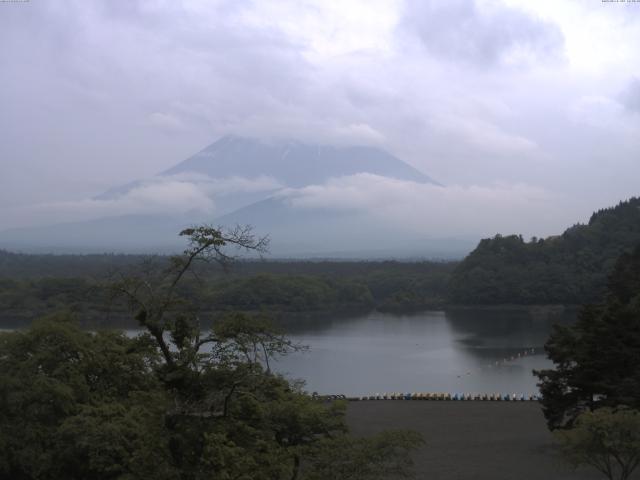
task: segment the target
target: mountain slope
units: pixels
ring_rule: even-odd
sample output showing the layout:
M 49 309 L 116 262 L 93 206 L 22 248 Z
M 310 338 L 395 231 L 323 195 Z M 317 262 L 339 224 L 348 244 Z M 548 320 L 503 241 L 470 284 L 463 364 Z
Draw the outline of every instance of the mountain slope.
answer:
M 336 209 L 293 209 L 285 193 L 300 188 L 323 185 L 332 179 L 364 174 L 365 182 L 357 188 L 366 188 L 367 179 L 394 179 L 425 184 L 435 184 L 432 179 L 385 151 L 367 146 L 341 147 L 305 144 L 293 141 L 267 141 L 227 135 L 195 155 L 154 177 L 113 188 L 91 200 L 103 206 L 124 205 L 126 212 L 87 221 L 0 232 L 0 247 L 26 251 L 81 252 L 126 251 L 139 252 L 147 248 L 157 251 L 180 248 L 177 232 L 186 225 L 205 222 L 220 225 L 253 224 L 259 234 L 271 234 L 273 250 L 279 256 L 302 255 L 324 255 L 347 251 L 349 256 L 365 257 L 371 251 L 382 252 L 386 255 L 456 257 L 469 251 L 469 239 L 463 241 L 464 247 L 449 248 L 447 240 L 440 243 L 445 247 L 432 251 L 421 240 L 394 230 L 392 226 L 366 223 L 345 204 L 346 212 Z M 389 236 L 401 240 L 387 243 L 379 241 L 385 228 Z M 147 214 L 136 213 L 129 206 L 139 203 Z
M 352 146 L 342 147 L 323 145 L 306 144 L 294 141 L 267 141 L 235 136 L 226 136 L 179 164 L 163 172 L 162 175 L 172 175 L 188 172 L 197 172 L 213 178 L 243 177 L 250 178 L 261 176 L 273 177 L 283 185 L 294 188 L 323 183 L 330 178 L 351 175 L 364 172 L 394 178 L 424 183 L 435 183 L 431 178 L 385 151 L 377 148 L 365 146 Z
M 445 237 L 440 231 L 428 237 L 409 231 L 404 231 L 398 222 L 385 222 L 369 212 L 354 209 L 312 208 L 299 208 L 293 203 L 294 198 L 286 195 L 277 195 L 242 208 L 216 219 L 216 223 L 221 225 L 250 224 L 259 232 L 268 232 L 271 239 L 271 252 L 276 256 L 283 257 L 366 258 L 401 258 L 460 259 L 475 246 L 478 237 Z
M 594 213 L 586 225 L 574 225 L 559 236 L 525 242 L 521 235 L 497 236 L 491 239 L 485 239 L 457 266 L 450 283 L 451 300 L 456 304 L 547 304 L 554 303 L 581 304 L 595 301 L 603 293 L 607 278 L 619 256 L 640 244 L 640 198 L 632 198 L 611 208 L 604 209 Z

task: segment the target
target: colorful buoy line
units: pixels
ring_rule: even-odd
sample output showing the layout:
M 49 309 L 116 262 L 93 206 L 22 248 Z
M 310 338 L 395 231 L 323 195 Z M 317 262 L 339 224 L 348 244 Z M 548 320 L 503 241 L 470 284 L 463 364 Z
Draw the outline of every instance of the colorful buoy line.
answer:
M 396 392 L 392 393 L 385 393 L 354 397 L 345 397 L 344 395 L 330 396 L 328 397 L 345 398 L 351 401 L 384 400 L 415 400 L 448 401 L 539 401 L 542 397 L 538 394 L 504 393 L 448 393 L 438 392 L 434 393 L 418 392 Z
M 501 360 L 496 360 L 496 361 L 480 367 L 475 371 L 467 371 L 467 372 L 458 374 L 456 378 L 463 378 L 466 376 L 470 376 L 476 373 L 482 372 L 486 369 L 498 368 L 507 365 L 512 362 L 519 360 L 526 357 L 536 355 L 536 349 L 532 347 L 528 348 L 508 357 L 505 357 Z
M 528 348 L 508 357 L 506 357 L 501 360 L 496 361 L 487 365 L 490 369 L 492 366 L 497 366 L 518 360 L 525 357 L 530 356 L 536 355 L 536 349 L 532 347 L 533 348 Z

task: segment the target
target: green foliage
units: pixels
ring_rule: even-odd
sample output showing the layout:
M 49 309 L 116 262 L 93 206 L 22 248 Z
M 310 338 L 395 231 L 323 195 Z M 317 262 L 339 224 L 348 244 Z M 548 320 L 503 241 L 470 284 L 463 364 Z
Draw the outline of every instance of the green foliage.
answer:
M 560 447 L 560 451 L 566 460 L 574 467 L 585 465 L 593 467 L 611 480 L 625 480 L 629 478 L 640 462 L 640 412 L 625 408 L 603 408 L 592 412 L 585 412 L 578 417 L 574 427 L 570 430 L 556 432 L 555 435 Z
M 59 317 L 40 321 L 30 331 L 0 334 L 0 443 L 2 447 L 0 479 L 36 478 L 40 479 L 133 478 L 138 474 L 148 477 L 169 478 L 162 467 L 162 460 L 169 452 L 161 445 L 162 411 L 166 401 L 152 372 L 159 360 L 156 352 L 146 336 L 132 339 L 115 332 L 91 334 L 82 331 L 68 319 Z
M 420 443 L 415 433 L 389 433 L 365 440 L 349 437 L 344 419 L 346 405 L 342 402 L 326 403 L 308 396 L 297 386 L 270 372 L 269 358 L 299 348 L 269 326 L 267 320 L 235 312 L 218 319 L 204 330 L 193 289 L 182 286 L 183 280 L 199 261 L 206 260 L 225 264 L 230 258 L 222 248 L 230 246 L 259 250 L 264 243 L 243 229 L 222 232 L 207 226 L 183 231 L 192 240 L 183 254 L 159 265 L 149 262 L 112 284 L 112 291 L 122 296 L 128 308 L 147 333 L 131 339 L 119 332 L 84 332 L 68 317 L 48 318 L 27 330 L 0 334 L 0 480 L 53 479 L 238 479 L 255 480 L 337 478 L 380 478 L 380 472 L 408 474 L 410 451 Z
M 604 292 L 607 276 L 611 272 L 616 260 L 622 253 L 627 252 L 640 242 L 640 198 L 633 198 L 612 208 L 601 210 L 593 214 L 587 225 L 576 225 L 566 230 L 562 235 L 545 239 L 533 239 L 527 243 L 521 236 L 513 235 L 508 236 L 496 235 L 493 239 L 483 239 L 474 251 L 460 263 L 452 275 L 450 283 L 450 298 L 456 304 L 581 304 L 595 301 Z
M 252 324 L 247 317 L 235 315 L 216 328 L 217 346 L 201 357 L 197 370 L 174 367 L 170 373 L 160 351 L 148 336 L 129 338 L 119 333 L 86 333 L 66 318 L 42 320 L 29 330 L 0 334 L 0 479 L 112 479 L 232 478 L 263 479 L 292 478 L 297 467 L 299 478 L 386 478 L 365 476 L 364 472 L 407 472 L 410 465 L 409 452 L 420 443 L 412 433 L 393 433 L 367 439 L 350 438 L 344 421 L 345 403 L 326 403 L 312 399 L 279 377 L 267 373 L 258 365 L 262 358 L 245 356 L 270 335 L 262 321 Z M 362 472 L 354 477 L 349 472 Z
M 535 373 L 539 376 L 545 415 L 550 428 L 570 426 L 584 409 L 593 409 L 605 406 L 614 407 L 621 404 L 640 409 L 640 312 L 640 245 L 631 253 L 621 255 L 610 278 L 609 287 L 604 303 L 595 305 L 589 305 L 583 308 L 575 325 L 556 328 L 545 345 L 549 358 L 555 363 L 555 369 L 543 370 Z
M 138 264 L 145 258 L 140 255 L 112 254 L 68 255 L 34 254 L 15 253 L 0 249 L 0 275 L 7 278 L 18 279 L 41 278 L 46 277 L 55 278 L 98 277 L 108 271 Z
M 366 285 L 355 281 L 333 281 L 328 279 L 306 276 L 278 276 L 262 274 L 246 278 L 235 279 L 225 284 L 219 283 L 213 286 L 206 294 L 211 303 L 221 308 L 247 310 L 245 311 L 276 310 L 292 312 L 317 311 L 336 309 L 343 309 L 351 307 L 368 308 L 373 306 L 373 299 Z
M 176 288 L 202 311 L 227 311 L 266 312 L 281 316 L 295 316 L 301 313 L 325 313 L 382 310 L 402 310 L 441 307 L 446 295 L 447 278 L 454 267 L 454 263 L 422 262 L 409 263 L 395 262 L 237 262 L 230 273 L 223 277 L 206 262 L 198 261 L 189 268 L 198 276 L 188 274 Z M 54 310 L 68 310 L 74 312 L 86 326 L 131 328 L 136 326 L 129 315 L 124 301 L 111 299 L 109 287 L 111 283 L 91 277 L 97 271 L 97 277 L 106 277 L 110 270 L 100 262 L 101 256 L 34 256 L 43 263 L 43 272 L 59 273 L 60 277 L 29 277 L 33 257 L 4 253 L 5 257 L 16 257 L 7 271 L 0 270 L 0 275 L 15 273 L 17 278 L 0 278 L 0 322 L 7 326 L 28 325 L 32 319 Z M 142 264 L 158 273 L 172 265 L 167 257 L 125 257 L 129 263 L 137 258 L 138 264 L 125 264 L 129 277 L 140 276 Z M 76 270 L 57 268 L 57 263 L 68 259 Z M 120 259 L 114 265 L 125 262 L 119 256 L 106 256 Z

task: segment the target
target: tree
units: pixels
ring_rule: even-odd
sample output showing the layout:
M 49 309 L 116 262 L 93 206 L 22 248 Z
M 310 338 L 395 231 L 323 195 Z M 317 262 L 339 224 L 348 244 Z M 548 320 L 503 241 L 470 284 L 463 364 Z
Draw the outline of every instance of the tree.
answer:
M 147 478 L 166 479 L 179 478 L 172 467 L 164 432 L 163 414 L 169 403 L 153 371 L 161 359 L 147 335 L 131 339 L 119 332 L 90 333 L 81 330 L 68 315 L 56 315 L 36 322 L 30 330 L 0 333 L 0 479 L 78 479 Z
M 574 467 L 585 465 L 592 466 L 611 480 L 627 480 L 640 463 L 640 412 L 624 408 L 613 409 L 606 407 L 592 412 L 584 412 L 577 419 L 573 428 L 569 430 L 562 430 L 555 433 L 560 446 L 560 450 L 565 459 Z
M 229 247 L 262 253 L 267 248 L 268 238 L 256 238 L 248 226 L 225 231 L 208 226 L 185 229 L 179 235 L 188 237 L 189 245 L 181 256 L 172 257 L 169 266 L 159 271 L 150 264 L 138 275 L 124 277 L 114 285 L 115 291 L 125 296 L 135 317 L 155 340 L 164 359 L 159 375 L 175 405 L 165 415 L 170 438 L 169 447 L 175 465 L 182 473 L 182 478 L 205 478 L 214 471 L 219 477 L 275 478 L 308 476 L 323 463 L 325 449 L 316 448 L 317 442 L 358 445 L 361 441 L 348 437 L 344 419 L 345 407 L 338 403 L 327 406 L 319 403 L 285 380 L 271 373 L 269 358 L 301 348 L 288 340 L 265 320 L 238 313 L 232 313 L 216 320 L 210 330 L 202 337 L 200 316 L 189 296 L 193 293 L 181 291 L 181 282 L 188 273 L 198 274 L 195 268 L 198 262 L 216 262 L 226 269 L 234 258 L 225 251 Z M 394 459 L 406 467 L 410 462 L 406 453 L 418 444 L 413 436 L 398 443 L 398 450 L 393 450 L 391 440 L 387 456 L 367 457 L 372 467 Z M 354 456 L 351 466 L 362 464 L 363 456 Z M 308 461 L 306 469 L 302 468 L 302 457 L 317 458 Z
M 540 380 L 543 408 L 550 429 L 571 427 L 579 415 L 586 410 L 624 405 L 640 410 L 640 245 L 632 253 L 624 254 L 620 257 L 609 279 L 608 292 L 603 304 L 585 306 L 580 312 L 576 325 L 555 328 L 545 346 L 548 356 L 555 363 L 555 368 L 536 372 Z
M 301 387 L 271 372 L 269 358 L 300 348 L 270 326 L 267 320 L 236 312 L 213 318 L 207 327 L 192 298 L 197 293 L 182 285 L 186 275 L 197 274 L 198 262 L 215 261 L 226 267 L 233 258 L 225 249 L 231 247 L 262 252 L 267 239 L 254 237 L 248 227 L 225 231 L 206 226 L 183 230 L 190 243 L 182 255 L 172 257 L 169 263 L 150 260 L 129 275 L 122 275 L 112 286 L 114 294 L 125 296 L 132 313 L 147 333 L 131 339 L 121 333 L 86 333 L 67 318 L 49 319 L 26 331 L 0 335 L 0 479 L 143 479 L 166 480 L 244 479 L 258 480 L 334 478 L 364 478 L 360 473 L 383 471 L 405 475 L 411 463 L 409 452 L 421 442 L 417 435 L 405 432 L 387 433 L 365 439 L 355 439 L 347 433 L 344 402 L 326 402 L 308 396 Z
M 130 309 L 141 326 L 145 328 L 155 339 L 169 370 L 187 365 L 195 366 L 198 350 L 205 344 L 215 342 L 214 338 L 200 339 L 201 324 L 197 312 L 188 297 L 180 290 L 181 282 L 189 272 L 197 277 L 197 262 L 216 262 L 226 269 L 235 258 L 227 251 L 230 247 L 240 250 L 264 253 L 268 245 L 268 237 L 256 237 L 249 226 L 225 230 L 206 225 L 184 229 L 179 235 L 187 238 L 188 246 L 181 255 L 170 257 L 168 268 L 160 265 L 151 258 L 138 268 L 135 273 L 121 276 L 120 280 L 112 284 L 115 295 L 123 295 L 128 301 Z M 171 352 L 170 343 L 165 337 L 165 332 L 170 332 L 171 340 L 178 349 L 178 352 Z
M 497 235 L 493 238 L 481 240 L 477 246 L 455 269 L 449 283 L 449 298 L 453 303 L 468 304 L 580 304 L 597 301 L 605 290 L 607 279 L 618 257 L 631 249 L 640 242 L 640 198 L 635 197 L 623 202 L 612 208 L 604 209 L 594 213 L 586 225 L 578 224 L 567 229 L 561 235 L 549 237 L 544 240 L 533 238 L 526 243 L 520 235 Z

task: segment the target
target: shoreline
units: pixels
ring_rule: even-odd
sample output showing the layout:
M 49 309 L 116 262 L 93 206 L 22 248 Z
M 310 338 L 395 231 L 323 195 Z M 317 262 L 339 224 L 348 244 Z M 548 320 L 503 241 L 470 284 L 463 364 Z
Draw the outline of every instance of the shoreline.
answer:
M 364 316 L 376 313 L 391 315 L 416 315 L 426 312 L 465 312 L 469 311 L 490 312 L 526 312 L 535 317 L 557 316 L 578 311 L 579 305 L 549 304 L 523 305 L 513 304 L 487 305 L 444 305 L 439 305 L 390 309 L 374 307 L 366 308 L 355 306 L 350 308 L 321 310 L 289 311 L 276 310 L 270 311 L 220 309 L 216 314 L 223 314 L 227 312 L 238 311 L 251 315 L 265 315 L 272 318 L 274 324 L 281 327 L 293 325 L 297 326 L 329 319 L 338 320 L 355 316 Z M 88 320 L 80 323 L 86 323 L 88 327 L 103 329 L 132 329 L 138 326 L 130 315 L 119 311 L 106 313 L 89 310 L 84 312 L 87 316 Z M 5 314 L 0 316 L 0 328 L 10 328 L 19 329 L 28 327 L 37 319 L 58 311 L 54 309 L 47 312 L 33 312 L 27 313 L 8 310 Z M 81 317 L 83 312 L 74 312 Z M 213 312 L 203 312 L 211 315 Z

